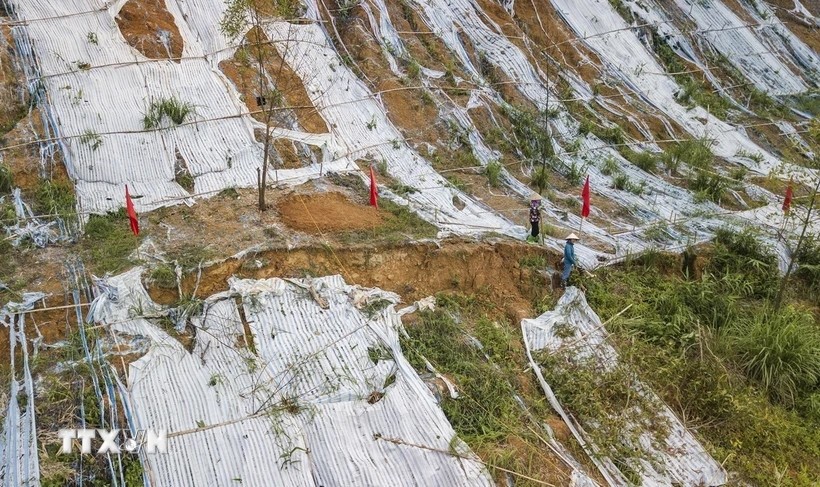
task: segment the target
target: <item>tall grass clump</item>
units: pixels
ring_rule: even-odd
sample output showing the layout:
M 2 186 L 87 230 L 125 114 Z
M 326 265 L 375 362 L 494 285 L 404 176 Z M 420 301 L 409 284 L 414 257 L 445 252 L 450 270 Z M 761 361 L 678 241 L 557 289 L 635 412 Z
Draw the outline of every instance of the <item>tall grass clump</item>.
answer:
M 62 217 L 65 220 L 75 217 L 75 198 L 73 189 L 70 183 L 62 181 L 50 180 L 43 180 L 38 186 L 36 192 L 36 209 L 40 214 L 55 215 Z
M 820 380 L 820 334 L 812 316 L 807 313 L 797 311 L 793 308 L 786 308 L 779 312 L 755 313 L 749 321 L 738 326 L 730 338 L 732 352 L 736 355 L 736 361 L 747 376 L 761 385 L 774 400 L 793 406 L 800 396 L 815 390 Z
M 143 121 L 144 128 L 147 130 L 158 128 L 167 116 L 174 124 L 179 125 L 183 123 L 188 116 L 194 113 L 194 106 L 187 102 L 183 102 L 173 97 L 171 98 L 165 98 L 152 102 L 147 112 L 144 116 Z

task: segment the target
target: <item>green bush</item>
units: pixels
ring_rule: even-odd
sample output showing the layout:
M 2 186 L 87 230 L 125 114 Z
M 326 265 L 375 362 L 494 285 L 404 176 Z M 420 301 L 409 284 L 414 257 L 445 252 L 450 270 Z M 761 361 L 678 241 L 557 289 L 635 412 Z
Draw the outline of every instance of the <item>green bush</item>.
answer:
M 502 170 L 501 164 L 497 161 L 492 161 L 485 167 L 485 173 L 488 179 L 489 184 L 493 187 L 498 187 Z
M 152 282 L 161 288 L 170 289 L 175 289 L 177 286 L 177 277 L 174 269 L 169 264 L 161 264 L 152 271 L 150 277 Z
M 696 199 L 699 194 L 701 199 L 707 199 L 719 204 L 729 186 L 728 180 L 720 175 L 708 173 L 702 170 L 697 170 L 689 180 L 689 188 L 696 193 Z
M 814 294 L 816 300 L 820 301 L 820 237 L 809 234 L 805 238 L 800 250 L 795 255 L 795 261 L 797 265 L 794 275 L 804 283 Z
M 538 190 L 539 193 L 542 193 L 549 185 L 549 171 L 545 168 L 543 166 L 539 166 L 533 170 L 531 178 L 530 185 Z

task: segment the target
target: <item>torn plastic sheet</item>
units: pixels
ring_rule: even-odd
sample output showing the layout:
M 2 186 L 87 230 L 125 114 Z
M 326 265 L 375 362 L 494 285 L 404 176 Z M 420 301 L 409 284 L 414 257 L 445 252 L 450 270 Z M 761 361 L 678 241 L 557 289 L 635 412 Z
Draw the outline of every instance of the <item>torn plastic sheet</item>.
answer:
M 57 217 L 55 221 L 43 222 L 35 216 L 29 205 L 23 201 L 20 188 L 15 188 L 12 192 L 11 196 L 17 222 L 13 225 L 6 227 L 6 231 L 10 238 L 12 245 L 17 246 L 26 241 L 30 241 L 40 248 L 44 248 L 49 244 L 64 241 L 69 239 L 65 224 L 61 218 Z M 0 198 L 1 203 L 4 198 Z
M 607 342 L 607 333 L 597 315 L 588 305 L 583 294 L 576 287 L 569 287 L 559 301 L 555 309 L 533 319 L 522 320 L 522 333 L 529 362 L 539 381 L 550 404 L 562 418 L 610 485 L 621 486 L 630 485 L 625 476 L 611 460 L 601 454 L 597 446 L 589 442 L 583 426 L 564 409 L 544 377 L 539 364 L 533 358 L 533 353 L 538 351 L 555 352 L 563 345 L 571 343 L 578 356 L 592 358 L 604 367 L 614 364 L 618 359 L 617 351 Z M 724 485 L 727 481 L 727 476 L 721 465 L 713 459 L 667 406 L 663 405 L 663 409 L 659 413 L 669 422 L 669 432 L 663 449 L 654 448 L 644 432 L 639 444 L 632 446 L 643 451 L 643 458 L 655 457 L 660 465 L 654 465 L 644 460 L 638 460 L 632 467 L 641 477 L 643 486 L 711 486 Z M 651 394 L 657 403 L 663 404 L 646 385 L 637 382 L 633 389 L 636 394 Z M 569 327 L 573 333 L 571 337 L 561 338 L 554 328 L 559 324 L 564 328 Z
M 24 486 L 29 487 L 36 487 L 40 485 L 40 479 L 35 412 L 34 387 L 29 364 L 29 347 L 25 329 L 26 311 L 33 309 L 36 303 L 46 296 L 42 293 L 25 293 L 22 297 L 22 302 L 8 302 L 0 311 L 0 320 L 9 330 L 11 380 L 7 404 L 1 405 L 0 416 L 4 418 L 0 440 L 0 485 L 10 487 Z M 22 357 L 22 366 L 17 366 L 18 357 Z M 19 346 L 22 352 L 16 351 Z
M 127 403 L 132 419 L 131 428 L 169 431 L 169 455 L 149 455 L 142 459 L 146 474 L 160 485 L 227 485 L 240 479 L 243 485 L 343 486 L 354 485 L 495 485 L 481 462 L 458 440 L 458 456 L 410 446 L 421 445 L 447 452 L 455 434 L 432 395 L 402 354 L 398 338 L 399 319 L 392 306 L 399 299 L 393 294 L 346 285 L 340 276 L 301 280 L 230 280 L 230 291 L 205 298 L 203 314 L 192 319 L 197 333 L 191 352 L 146 318 L 132 315 L 135 308 L 148 317 L 160 310 L 141 285 L 139 268 L 107 280 L 108 288 L 96 300 L 89 318 L 107 326 L 122 342 L 136 336 L 151 339 L 150 352 L 130 364 L 126 384 Z M 384 299 L 391 304 L 379 311 L 365 304 L 361 312 L 353 302 L 363 303 Z M 401 438 L 403 445 L 379 438 Z M 118 289 L 115 302 L 111 288 Z

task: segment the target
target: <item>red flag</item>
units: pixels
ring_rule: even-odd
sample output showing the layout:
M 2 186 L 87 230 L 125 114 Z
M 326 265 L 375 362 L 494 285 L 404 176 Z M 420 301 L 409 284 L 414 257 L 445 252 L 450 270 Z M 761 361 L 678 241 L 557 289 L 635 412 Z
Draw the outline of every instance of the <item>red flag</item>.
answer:
M 583 218 L 588 217 L 590 212 L 590 195 L 589 176 L 587 176 L 582 192 L 583 205 L 581 214 Z
M 129 218 L 130 224 L 131 229 L 135 236 L 139 234 L 139 225 L 136 213 L 134 207 L 133 202 L 129 193 L 127 184 L 125 188 L 126 192 L 126 208 L 127 214 Z
M 370 205 L 378 208 L 378 202 L 377 204 L 378 194 L 375 175 L 372 165 L 370 168 Z
M 782 207 L 784 214 L 787 215 L 790 213 L 790 208 L 793 196 L 792 183 L 790 182 L 785 194 L 785 198 Z

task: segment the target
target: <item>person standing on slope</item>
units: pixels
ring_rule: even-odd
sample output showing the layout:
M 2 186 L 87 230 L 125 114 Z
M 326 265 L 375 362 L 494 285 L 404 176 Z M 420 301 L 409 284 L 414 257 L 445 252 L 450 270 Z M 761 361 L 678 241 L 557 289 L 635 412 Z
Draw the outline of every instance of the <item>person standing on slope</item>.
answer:
M 537 242 L 540 232 L 541 210 L 541 196 L 534 193 L 531 197 L 529 212 L 529 219 L 531 226 L 531 235 L 526 240 L 532 242 Z
M 577 263 L 574 251 L 574 243 L 580 239 L 573 232 L 566 237 L 566 243 L 564 249 L 562 283 L 562 287 L 566 288 L 570 274 L 573 268 Z

